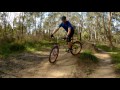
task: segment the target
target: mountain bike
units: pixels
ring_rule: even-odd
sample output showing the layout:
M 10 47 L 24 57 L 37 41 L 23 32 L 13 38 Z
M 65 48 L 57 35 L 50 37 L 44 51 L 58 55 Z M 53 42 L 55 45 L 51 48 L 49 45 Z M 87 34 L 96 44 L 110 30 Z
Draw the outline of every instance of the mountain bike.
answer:
M 55 42 L 54 41 L 53 46 L 50 52 L 49 57 L 49 62 L 51 63 L 55 63 L 58 57 L 59 53 L 59 47 L 60 47 L 59 43 L 56 42 L 58 40 L 55 40 Z M 70 50 L 70 53 L 75 56 L 79 54 L 80 54 L 80 53 L 82 49 L 82 43 L 79 41 L 73 41 L 73 38 L 72 41 L 72 50 Z M 59 40 L 64 40 L 66 42 L 66 38 L 60 38 Z M 54 37 L 53 37 L 54 39 L 56 38 Z M 66 44 L 67 44 L 68 43 L 66 43 Z

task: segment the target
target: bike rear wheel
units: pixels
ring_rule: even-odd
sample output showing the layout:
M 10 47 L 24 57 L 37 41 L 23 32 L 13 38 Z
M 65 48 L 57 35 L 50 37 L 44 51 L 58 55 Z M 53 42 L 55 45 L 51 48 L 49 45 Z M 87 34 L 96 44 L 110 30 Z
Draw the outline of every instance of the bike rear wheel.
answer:
M 74 42 L 73 41 L 71 53 L 73 55 L 77 55 L 81 52 L 82 48 L 82 44 L 78 41 Z
M 55 63 L 57 59 L 59 52 L 59 47 L 58 46 L 54 46 L 51 51 L 49 57 L 49 62 L 51 63 Z

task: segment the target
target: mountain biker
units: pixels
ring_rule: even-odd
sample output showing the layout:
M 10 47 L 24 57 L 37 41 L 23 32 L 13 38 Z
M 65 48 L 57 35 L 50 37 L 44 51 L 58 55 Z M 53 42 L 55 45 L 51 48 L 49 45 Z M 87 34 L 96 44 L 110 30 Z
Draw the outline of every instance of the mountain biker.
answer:
M 72 46 L 71 38 L 73 37 L 74 33 L 74 29 L 72 25 L 66 18 L 66 16 L 62 16 L 61 19 L 62 22 L 57 29 L 55 29 L 51 35 L 51 37 L 55 37 L 53 35 L 61 28 L 59 27 L 63 27 L 67 33 L 66 37 L 68 44 L 68 51 L 72 50 L 71 46 Z

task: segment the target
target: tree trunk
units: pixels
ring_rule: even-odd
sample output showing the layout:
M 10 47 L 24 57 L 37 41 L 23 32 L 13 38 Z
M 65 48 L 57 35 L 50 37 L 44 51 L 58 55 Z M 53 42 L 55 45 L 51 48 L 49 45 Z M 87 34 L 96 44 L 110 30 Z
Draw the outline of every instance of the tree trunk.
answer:
M 22 28 L 21 28 L 22 30 L 21 35 L 22 33 L 21 40 L 22 41 L 24 34 L 24 11 L 22 14 Z
M 97 22 L 97 26 L 96 30 L 97 30 L 101 29 L 99 27 L 98 17 L 97 15 L 96 24 Z M 98 37 L 99 39 L 99 31 L 95 31 L 97 32 L 95 34 L 97 35 L 95 35 L 97 40 L 98 41 L 99 41 Z
M 112 14 L 113 13 L 109 12 L 109 22 L 108 33 L 108 37 L 110 44 L 111 48 L 113 48 L 112 38 L 111 25 Z
M 81 32 L 79 33 L 80 35 L 80 42 L 82 40 L 81 36 Z
M 4 33 L 5 38 L 6 36 L 6 22 L 4 22 L 4 31 L 5 29 Z
M 106 29 L 104 19 L 104 14 L 103 17 L 103 23 L 104 29 L 106 36 L 109 41 L 109 44 L 112 49 L 113 47 L 112 39 L 111 32 L 111 21 L 112 17 L 111 19 L 112 15 L 110 11 L 109 15 L 109 19 L 108 17 L 109 21 L 109 25 L 108 30 Z
M 36 29 L 36 13 L 35 16 L 35 25 L 36 37 L 38 33 Z
M 80 41 L 82 41 L 82 36 L 81 38 L 82 32 L 82 27 L 79 27 L 79 29 Z
M 13 20 L 13 24 L 12 33 L 12 37 L 14 35 L 13 30 L 14 32 L 14 22 Z
M 39 31 L 39 35 L 41 33 L 42 29 L 42 22 L 43 18 L 41 17 L 43 17 L 43 13 L 41 12 L 40 16 L 40 20 Z
M 107 30 L 105 26 L 104 15 L 103 13 L 103 25 L 106 36 L 107 38 L 108 34 L 107 36 Z
M 95 41 L 97 39 L 96 30 L 95 31 Z
M 21 17 L 19 17 L 19 32 L 17 29 L 17 36 L 18 40 L 20 40 L 21 34 L 21 22 L 20 21 Z
M 92 42 L 93 37 L 92 39 L 92 31 L 90 34 L 90 39 Z
M 83 22 L 80 22 L 81 25 L 80 30 L 80 41 L 82 41 L 82 34 L 83 26 Z

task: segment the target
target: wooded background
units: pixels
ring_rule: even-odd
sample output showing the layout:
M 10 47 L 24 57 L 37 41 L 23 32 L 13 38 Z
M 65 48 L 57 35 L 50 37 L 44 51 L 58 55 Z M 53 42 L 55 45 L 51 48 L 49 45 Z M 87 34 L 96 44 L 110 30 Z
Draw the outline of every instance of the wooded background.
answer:
M 119 28 L 120 14 L 119 12 L 18 12 L 20 13 L 12 19 L 14 20 L 10 22 L 9 18 L 11 17 L 11 13 L 15 13 L 13 14 L 19 13 L 17 12 L 0 12 L 0 43 L 2 43 L 6 41 L 8 42 L 19 41 L 19 42 L 33 40 L 33 41 L 37 41 L 45 39 L 49 39 L 50 37 L 51 32 L 61 23 L 60 18 L 61 16 L 65 15 L 70 22 L 75 26 L 75 32 L 78 39 L 86 41 L 90 41 L 96 43 L 102 43 L 110 45 L 112 48 L 115 44 L 116 45 L 120 43 L 119 37 L 120 39 L 120 32 Z M 62 27 L 56 35 L 58 37 L 64 35 L 64 30 L 63 32 Z

